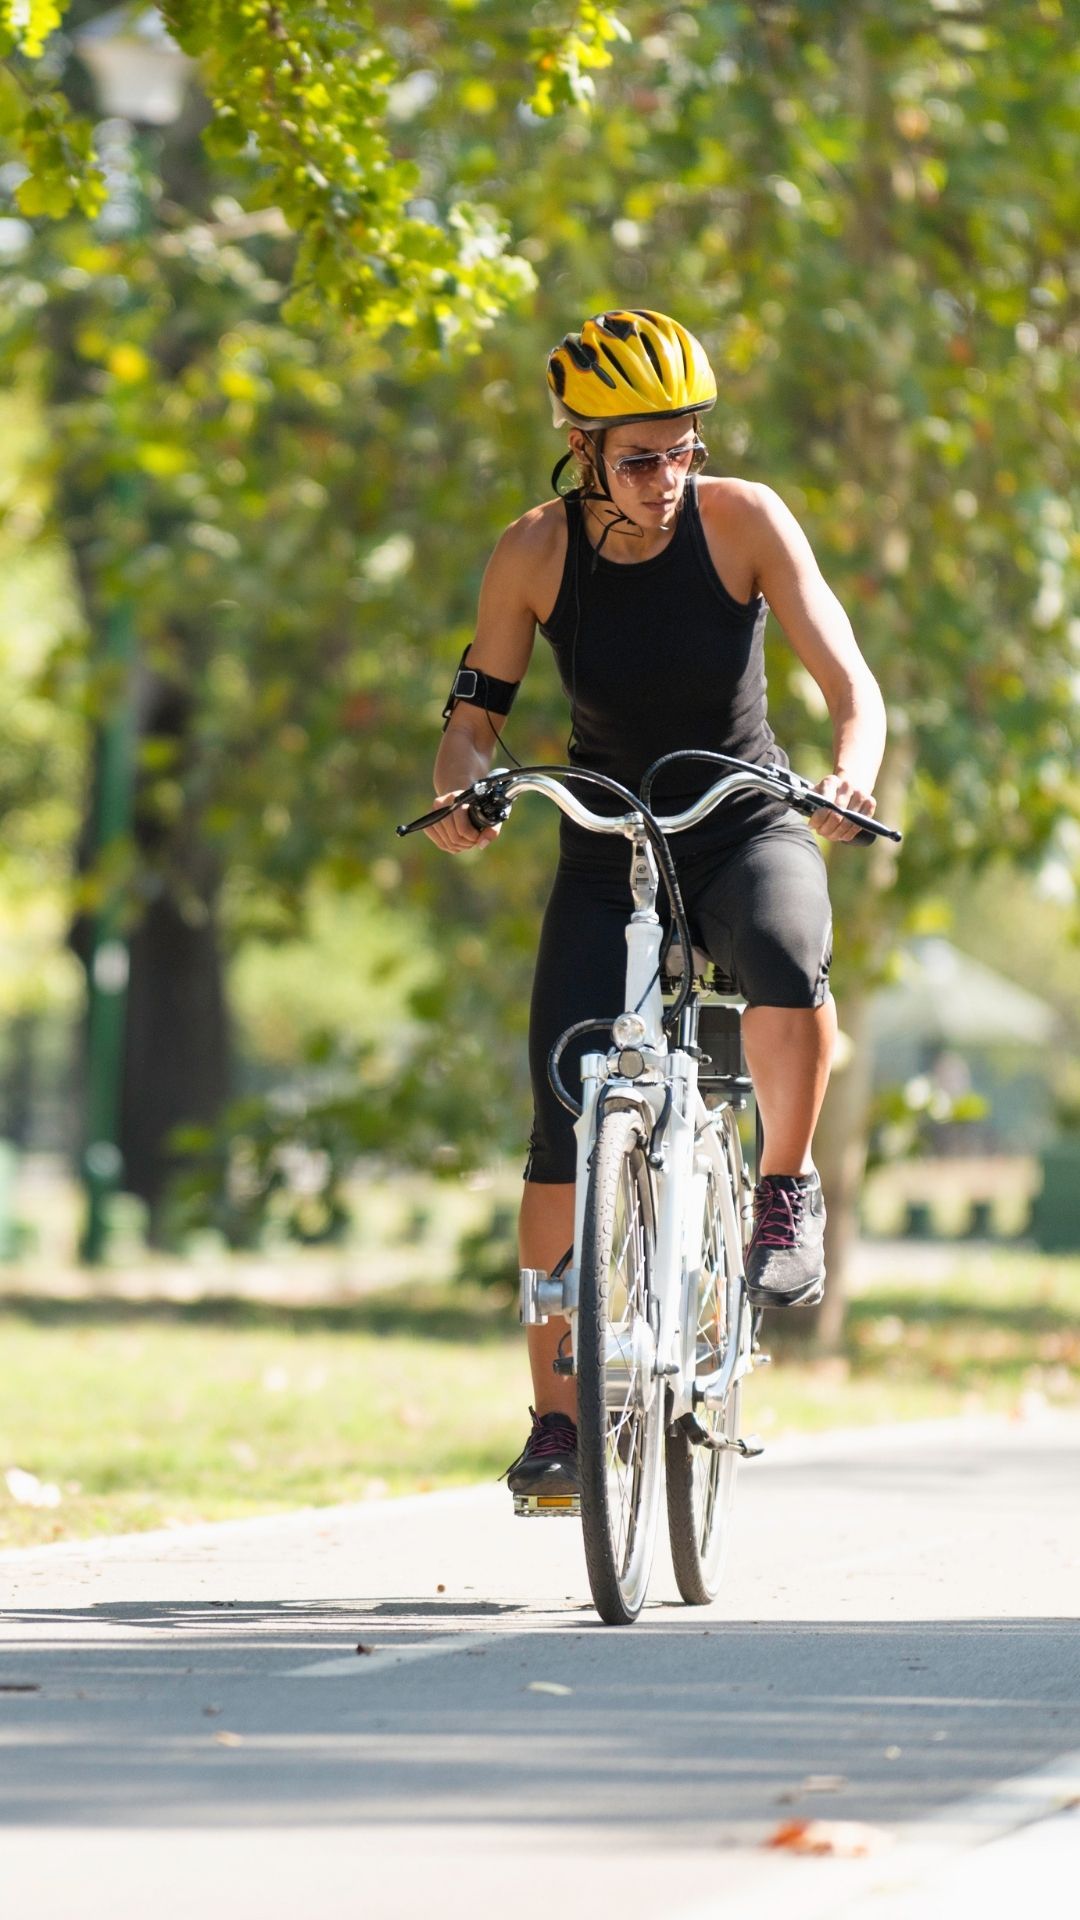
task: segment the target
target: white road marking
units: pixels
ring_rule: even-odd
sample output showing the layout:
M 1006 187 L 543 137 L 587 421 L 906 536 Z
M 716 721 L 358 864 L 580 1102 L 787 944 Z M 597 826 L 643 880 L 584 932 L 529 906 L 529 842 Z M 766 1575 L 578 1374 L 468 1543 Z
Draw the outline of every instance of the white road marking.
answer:
M 368 1677 L 383 1671 L 388 1667 L 457 1652 L 470 1652 L 500 1642 L 505 1644 L 510 1636 L 504 1632 L 471 1633 L 463 1632 L 456 1635 L 430 1640 L 418 1645 L 372 1642 L 369 1653 L 326 1659 L 285 1671 L 277 1677 Z

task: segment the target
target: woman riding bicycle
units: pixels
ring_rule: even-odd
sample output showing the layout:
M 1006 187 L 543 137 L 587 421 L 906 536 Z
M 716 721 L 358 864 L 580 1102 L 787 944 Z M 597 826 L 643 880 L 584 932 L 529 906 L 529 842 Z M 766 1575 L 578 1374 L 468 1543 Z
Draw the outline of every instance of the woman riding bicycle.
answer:
M 493 764 L 502 723 L 529 663 L 537 627 L 552 647 L 571 709 L 571 763 L 607 774 L 634 791 L 651 762 L 680 748 L 708 748 L 757 764 L 787 765 L 767 722 L 763 638 L 769 609 L 826 700 L 833 728 L 833 772 L 817 784 L 821 795 L 868 815 L 885 739 L 884 704 L 843 610 L 825 582 L 796 519 L 768 487 L 734 478 L 696 478 L 707 454 L 697 429 L 718 393 L 701 343 L 663 313 L 617 310 L 596 316 L 550 352 L 547 374 L 555 424 L 569 428 L 569 453 L 579 472 L 574 490 L 530 510 L 502 533 L 484 576 L 475 638 L 454 681 L 433 780 L 441 802 L 483 777 Z M 836 1015 L 828 984 L 832 925 L 824 861 L 805 822 L 778 801 L 745 794 L 671 843 L 695 938 L 746 1001 L 742 1035 L 765 1137 L 747 1263 L 747 1295 L 757 1307 L 815 1303 L 822 1296 L 824 1204 L 811 1146 L 836 1044 Z M 535 1112 L 520 1220 L 520 1262 L 550 1272 L 573 1240 L 575 1145 L 571 1118 L 549 1087 L 546 1060 L 557 1037 L 575 1022 L 622 1011 L 628 891 L 625 842 L 592 836 L 563 818 L 560 858 L 541 933 L 531 1010 L 530 1056 Z M 535 1404 L 531 1436 L 507 1478 L 515 1494 L 576 1487 L 575 1382 L 552 1371 L 565 1320 L 527 1329 Z M 715 772 L 683 759 L 656 780 L 651 804 L 658 814 L 678 812 L 704 792 Z M 477 832 L 460 809 L 426 831 L 437 845 L 454 854 L 491 842 L 498 828 Z M 856 826 L 823 809 L 809 823 L 826 840 L 851 840 Z M 584 1039 L 563 1056 L 566 1079 L 590 1043 Z

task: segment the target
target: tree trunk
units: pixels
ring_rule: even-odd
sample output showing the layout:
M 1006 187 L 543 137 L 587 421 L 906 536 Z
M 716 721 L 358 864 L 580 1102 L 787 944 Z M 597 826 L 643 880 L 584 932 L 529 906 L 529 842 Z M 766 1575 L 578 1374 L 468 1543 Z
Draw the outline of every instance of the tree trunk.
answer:
M 122 1158 L 121 1188 L 147 1202 L 149 1244 L 160 1245 L 167 1236 L 166 1192 L 176 1165 L 167 1143 L 175 1127 L 213 1124 L 228 1098 L 230 1074 L 227 1015 L 222 964 L 215 914 L 219 872 L 200 837 L 198 817 L 192 811 L 166 826 L 145 806 L 138 780 L 135 798 L 134 835 L 140 863 L 139 888 L 145 906 L 128 936 L 129 964 L 118 1144 Z M 184 689 L 146 668 L 139 667 L 135 693 L 138 738 L 174 743 L 181 770 L 190 759 L 190 700 Z M 71 943 L 85 966 L 89 952 L 90 924 L 82 919 L 72 928 Z M 80 869 L 93 857 L 93 795 L 78 856 Z

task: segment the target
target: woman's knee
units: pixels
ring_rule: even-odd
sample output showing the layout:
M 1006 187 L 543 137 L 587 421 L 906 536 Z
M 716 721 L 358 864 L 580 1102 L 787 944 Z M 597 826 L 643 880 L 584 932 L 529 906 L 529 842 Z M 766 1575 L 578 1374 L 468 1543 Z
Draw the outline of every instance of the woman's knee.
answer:
M 740 989 L 751 1006 L 812 1009 L 821 1007 L 827 999 L 832 951 L 831 921 L 823 927 L 804 924 L 788 924 L 778 929 L 756 927 L 748 932 L 736 957 Z

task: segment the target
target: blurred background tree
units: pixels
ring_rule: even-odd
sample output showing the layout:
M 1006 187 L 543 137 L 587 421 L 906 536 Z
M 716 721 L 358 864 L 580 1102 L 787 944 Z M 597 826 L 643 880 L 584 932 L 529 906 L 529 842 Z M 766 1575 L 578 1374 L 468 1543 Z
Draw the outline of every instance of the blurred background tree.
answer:
M 383 927 L 390 944 L 361 973 L 434 949 L 365 1055 L 361 1104 L 385 1150 L 445 1161 L 521 1139 L 527 1122 L 522 1033 L 540 873 L 554 846 L 552 823 L 520 808 L 510 843 L 472 864 L 394 848 L 388 829 L 422 800 L 446 680 L 469 632 L 482 567 L 501 526 L 545 493 L 554 450 L 541 383 L 545 349 L 586 314 L 617 303 L 674 309 L 708 344 L 722 392 L 709 432 L 714 468 L 768 481 L 800 516 L 886 693 L 892 730 L 879 807 L 909 830 L 900 864 L 841 851 L 832 859 L 842 1023 L 855 1045 L 831 1095 L 819 1151 L 832 1199 L 832 1268 L 841 1269 L 865 1152 L 868 1100 L 862 1004 L 903 928 L 941 923 L 959 877 L 988 863 L 1075 862 L 1076 768 L 1077 32 L 1059 5 L 739 5 L 530 8 L 489 0 L 387 19 L 326 8 L 250 7 L 231 38 L 214 9 L 168 9 L 174 32 L 203 65 L 209 109 L 197 91 L 167 133 L 96 139 L 113 172 L 103 213 L 71 156 L 72 199 L 45 205 L 31 183 L 53 177 L 8 101 L 2 365 L 39 435 L 23 488 L 40 501 L 41 534 L 71 556 L 81 610 L 26 684 L 67 739 L 108 701 L 91 636 L 117 593 L 135 600 L 148 720 L 140 747 L 139 830 L 120 874 L 82 873 L 77 902 L 121 880 L 133 927 L 161 899 L 239 958 L 297 936 L 312 910 Z M 819 696 L 775 632 L 770 639 L 770 708 L 777 733 L 803 771 L 823 771 L 828 743 Z M 567 723 L 550 661 L 540 648 L 510 734 L 517 755 L 559 755 Z M 356 1089 L 355 1018 L 310 1021 L 309 1105 Z M 35 64 L 64 114 L 92 112 L 86 79 L 64 34 L 98 10 L 73 6 Z M 297 42 L 286 62 L 307 173 L 292 182 L 294 106 L 267 110 L 247 34 L 280 35 Z M 136 168 L 146 214 L 137 230 L 108 217 Z M 326 123 L 368 128 L 346 156 L 329 168 Z M 36 818 L 28 754 L 15 749 L 11 776 Z M 155 1051 L 143 1046 L 129 1076 L 135 1115 Z M 388 154 L 386 239 L 363 197 L 380 193 Z M 110 479 L 133 472 L 139 490 L 121 512 Z

